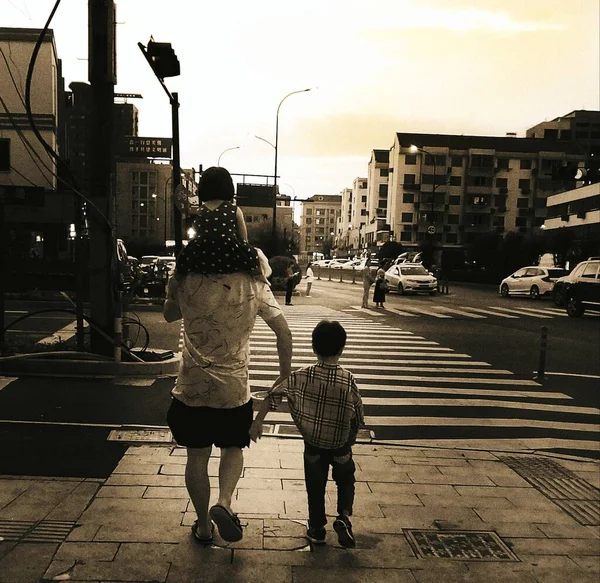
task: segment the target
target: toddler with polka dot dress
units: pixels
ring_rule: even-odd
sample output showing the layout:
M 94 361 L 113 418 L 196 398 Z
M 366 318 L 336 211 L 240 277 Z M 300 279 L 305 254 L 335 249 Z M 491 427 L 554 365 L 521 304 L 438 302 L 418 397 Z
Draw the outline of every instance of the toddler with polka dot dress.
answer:
M 195 222 L 196 235 L 178 255 L 176 265 L 176 275 L 182 276 L 190 272 L 205 274 L 222 274 L 238 272 L 247 272 L 268 283 L 260 264 L 257 250 L 247 242 L 247 231 L 242 211 L 234 202 L 234 189 L 231 176 L 226 169 L 219 167 L 211 167 L 204 172 L 199 180 L 198 193 L 201 206 Z

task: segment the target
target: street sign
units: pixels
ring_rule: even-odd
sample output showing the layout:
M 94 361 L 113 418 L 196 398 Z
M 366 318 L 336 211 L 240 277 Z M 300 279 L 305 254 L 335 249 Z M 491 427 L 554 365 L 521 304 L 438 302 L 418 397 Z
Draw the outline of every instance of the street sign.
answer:
M 436 226 L 434 225 L 429 225 L 427 229 L 427 233 L 431 235 L 434 235 L 436 232 Z
M 126 136 L 119 152 L 122 156 L 141 158 L 171 158 L 172 138 L 143 137 L 133 136 Z
M 44 195 L 45 191 L 44 187 L 29 186 L 4 185 L 6 186 L 0 186 L 0 204 L 27 206 L 44 206 L 45 200 Z

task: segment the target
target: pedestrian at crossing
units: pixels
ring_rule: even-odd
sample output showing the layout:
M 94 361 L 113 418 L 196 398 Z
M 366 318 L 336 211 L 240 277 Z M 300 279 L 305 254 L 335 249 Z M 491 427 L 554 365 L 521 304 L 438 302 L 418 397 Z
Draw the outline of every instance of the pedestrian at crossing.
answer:
M 345 547 L 355 547 L 355 541 L 350 520 L 352 513 L 355 490 L 355 466 L 352 456 L 352 446 L 355 442 L 359 426 L 365 424 L 362 401 L 352 373 L 337 364 L 346 344 L 346 331 L 338 321 L 321 320 L 312 332 L 312 348 L 318 359 L 317 363 L 292 373 L 287 379 L 275 384 L 266 397 L 251 428 L 250 436 L 254 441 L 262 435 L 262 423 L 269 410 L 275 410 L 281 402 L 283 395 L 287 395 L 288 403 L 292 417 L 304 440 L 304 467 L 309 516 L 307 538 L 315 544 L 324 544 L 326 537 L 325 493 L 330 464 L 332 468 L 332 475 L 337 487 L 337 517 L 332 525 L 338 536 L 338 542 Z
M 306 280 L 307 285 L 306 290 L 306 297 L 310 297 L 310 292 L 314 278 L 314 274 L 312 268 L 312 264 L 313 263 L 309 262 L 306 269 L 306 273 L 304 277 Z
M 365 263 L 362 273 L 363 283 L 363 291 L 362 308 L 368 308 L 368 301 L 370 289 L 371 286 L 375 281 L 372 275 L 371 270 L 371 261 L 369 257 Z

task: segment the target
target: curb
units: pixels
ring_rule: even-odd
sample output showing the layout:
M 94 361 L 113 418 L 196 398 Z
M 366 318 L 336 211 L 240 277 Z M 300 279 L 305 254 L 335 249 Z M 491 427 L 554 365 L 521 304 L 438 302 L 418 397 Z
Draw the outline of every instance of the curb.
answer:
M 30 357 L 12 360 L 0 363 L 0 374 L 7 376 L 54 376 L 84 378 L 145 377 L 170 376 L 175 377 L 179 369 L 180 354 L 170 359 L 156 362 L 119 362 L 99 360 L 85 360 L 68 358 L 36 357 Z

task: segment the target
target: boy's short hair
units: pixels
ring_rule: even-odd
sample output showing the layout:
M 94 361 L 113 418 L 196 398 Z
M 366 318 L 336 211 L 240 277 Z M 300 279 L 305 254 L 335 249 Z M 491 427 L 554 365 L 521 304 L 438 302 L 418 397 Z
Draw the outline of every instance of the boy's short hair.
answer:
M 232 178 L 229 172 L 224 167 L 210 167 L 203 172 L 199 180 L 198 187 L 198 196 L 200 202 L 217 199 L 221 200 L 230 201 L 234 200 L 235 191 Z
M 346 332 L 342 325 L 337 321 L 323 320 L 317 324 L 312 333 L 312 346 L 313 350 L 318 356 L 325 357 L 335 356 L 341 352 L 345 345 L 347 336 Z

